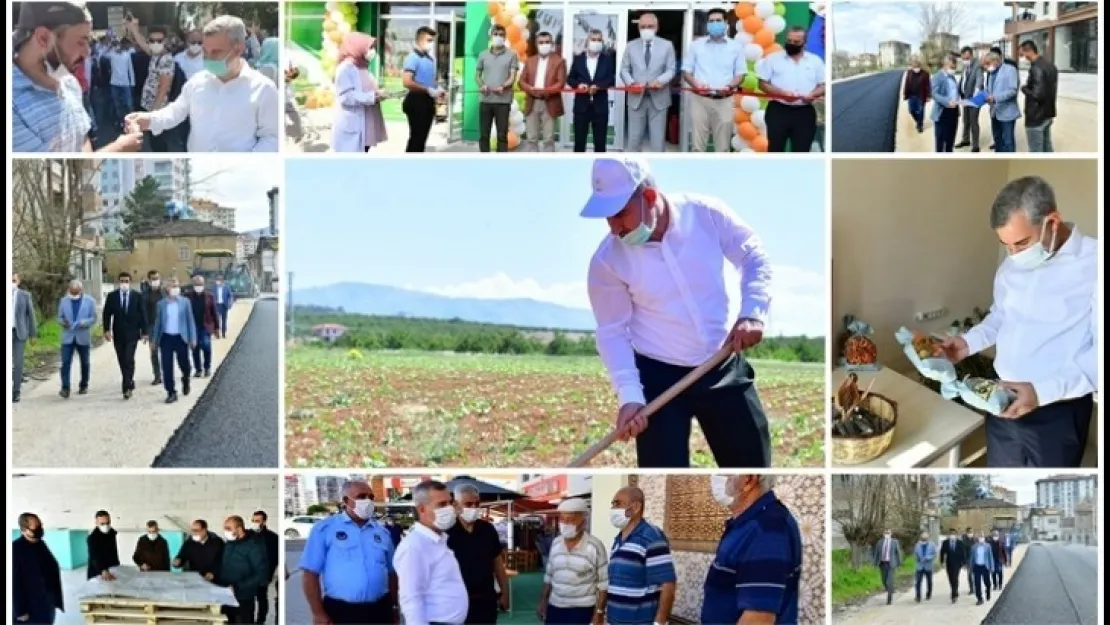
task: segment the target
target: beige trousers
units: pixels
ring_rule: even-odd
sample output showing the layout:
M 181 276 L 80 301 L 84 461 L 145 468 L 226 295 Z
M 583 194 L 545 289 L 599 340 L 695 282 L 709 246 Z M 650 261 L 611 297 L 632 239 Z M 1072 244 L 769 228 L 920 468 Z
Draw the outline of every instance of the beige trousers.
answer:
M 726 153 L 731 151 L 731 140 L 733 135 L 734 115 L 732 98 L 715 99 L 691 93 L 689 97 L 692 132 L 692 144 L 691 148 L 693 152 L 706 152 L 709 138 L 713 138 L 714 151 L 718 153 Z
M 536 101 L 531 111 L 526 117 L 527 147 L 529 151 L 539 151 L 539 141 L 543 139 L 544 151 L 555 152 L 554 137 L 554 127 L 556 119 L 549 114 L 547 107 Z

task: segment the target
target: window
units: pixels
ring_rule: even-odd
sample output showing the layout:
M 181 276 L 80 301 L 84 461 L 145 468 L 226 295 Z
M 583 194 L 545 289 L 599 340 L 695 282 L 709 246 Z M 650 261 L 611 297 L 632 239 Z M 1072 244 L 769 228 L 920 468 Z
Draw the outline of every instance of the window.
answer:
M 191 255 L 190 250 L 188 246 L 180 246 L 178 252 L 178 261 L 186 261 L 190 260 Z

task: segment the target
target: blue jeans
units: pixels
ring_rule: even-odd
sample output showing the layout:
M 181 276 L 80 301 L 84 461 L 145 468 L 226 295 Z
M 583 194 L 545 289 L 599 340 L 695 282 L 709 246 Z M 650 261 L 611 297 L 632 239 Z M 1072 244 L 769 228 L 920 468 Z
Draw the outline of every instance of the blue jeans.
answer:
M 561 608 L 548 605 L 546 613 L 545 625 L 591 625 L 596 611 L 594 607 L 580 608 Z
M 1028 146 L 1028 151 L 1032 153 L 1049 153 L 1054 152 L 1051 130 L 1054 120 L 1050 119 L 1035 127 L 1026 126 L 1025 129 Z
M 1015 134 L 1015 127 L 1016 121 L 1001 121 L 992 117 L 991 124 L 992 136 L 994 140 L 995 148 L 995 153 L 1012 153 L 1016 152 Z
M 923 131 L 924 119 L 924 104 L 920 98 L 916 96 L 910 96 L 907 100 L 908 110 L 915 122 L 916 127 L 919 132 Z
M 181 371 L 183 379 L 188 379 L 190 374 L 189 347 L 180 335 L 162 335 L 159 344 L 161 354 L 162 378 L 163 385 L 168 394 L 173 395 L 176 391 L 174 373 L 174 366 L 175 360 Z
M 934 123 L 935 143 L 935 151 L 938 153 L 953 152 L 959 122 L 960 114 L 958 108 L 945 108 L 941 113 L 940 118 Z
M 211 348 L 211 336 L 206 327 L 201 325 L 197 327 L 197 341 L 196 346 L 192 348 L 192 354 L 194 370 L 198 372 L 204 371 L 207 372 L 211 370 L 212 351 Z
M 62 344 L 61 353 L 61 389 L 68 391 L 71 387 L 71 371 L 74 352 L 76 351 L 79 357 L 80 365 L 80 380 L 79 389 L 88 389 L 90 373 L 90 347 L 87 345 L 79 345 L 75 343 Z
M 226 338 L 227 334 L 227 323 L 229 308 L 226 304 L 218 304 L 217 309 L 220 319 L 220 328 L 219 335 L 220 335 Z
M 112 85 L 110 88 L 113 116 L 113 120 L 121 129 L 125 117 L 133 112 L 133 98 L 132 87 L 128 86 L 120 86 Z

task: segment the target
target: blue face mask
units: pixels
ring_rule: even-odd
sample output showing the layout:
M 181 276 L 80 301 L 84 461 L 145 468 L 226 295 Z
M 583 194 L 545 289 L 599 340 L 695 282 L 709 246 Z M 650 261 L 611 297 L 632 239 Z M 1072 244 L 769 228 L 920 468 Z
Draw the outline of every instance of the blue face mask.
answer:
M 711 22 L 707 24 L 707 32 L 712 37 L 718 38 L 724 36 L 727 31 L 727 24 L 723 22 Z
M 654 218 L 652 223 L 649 227 L 646 222 L 648 211 L 647 203 L 641 194 L 641 223 L 634 229 L 621 237 L 621 241 L 626 244 L 632 246 L 641 246 L 648 242 L 654 232 L 656 225 Z
M 226 59 L 221 60 L 217 59 L 204 59 L 204 69 L 218 77 L 223 77 L 230 73 L 230 70 Z

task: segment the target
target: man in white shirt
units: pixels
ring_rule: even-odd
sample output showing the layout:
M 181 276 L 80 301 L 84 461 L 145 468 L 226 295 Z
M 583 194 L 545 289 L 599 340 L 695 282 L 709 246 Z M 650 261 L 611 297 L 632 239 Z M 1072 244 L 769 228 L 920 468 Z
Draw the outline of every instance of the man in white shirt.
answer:
M 804 28 L 792 27 L 787 32 L 784 51 L 772 55 L 760 61 L 757 69 L 760 87 L 765 93 L 780 98 L 768 102 L 765 119 L 767 127 L 768 152 L 785 153 L 789 144 L 790 151 L 804 153 L 811 151 L 817 133 L 817 111 L 812 102 L 824 97 L 826 68 L 820 57 L 805 50 L 806 33 Z
M 755 372 L 741 352 L 761 342 L 770 302 L 771 267 L 760 238 L 719 199 L 691 194 L 665 194 L 659 191 L 645 161 L 625 157 L 596 159 L 593 166 L 593 194 L 581 213 L 582 217 L 607 220 L 609 231 L 591 259 L 586 283 L 597 326 L 596 338 L 599 354 L 610 375 L 620 406 L 616 426 L 624 441 L 635 436 L 640 468 L 689 468 L 690 462 L 689 442 L 693 417 L 697 419 L 719 467 L 726 468 L 770 467 L 771 460 L 769 428 L 755 385 Z M 726 342 L 737 352 L 659 410 L 649 420 L 642 414 L 646 404 L 717 353 Z M 739 319 L 731 323 L 723 270 L 726 259 L 741 272 L 741 305 Z
M 429 479 L 413 487 L 412 496 L 418 521 L 407 536 L 403 538 L 394 555 L 394 568 L 398 577 L 400 610 L 407 625 L 461 625 L 465 622 L 469 608 L 469 599 L 458 562 L 447 544 L 447 531 L 456 524 L 457 517 L 447 485 Z
M 732 94 L 740 85 L 744 77 L 746 66 L 743 47 L 727 35 L 729 27 L 724 8 L 712 8 L 707 11 L 706 24 L 707 36 L 693 41 L 684 55 L 682 69 L 684 81 L 693 91 L 688 99 L 692 132 L 692 152 L 707 152 L 709 138 L 713 140 L 714 153 L 729 153 L 734 124 Z
M 157 136 L 189 119 L 190 129 L 187 148 L 189 152 L 278 152 L 279 97 L 275 83 L 249 66 L 242 58 L 247 34 L 243 21 L 237 17 L 225 15 L 216 18 L 205 26 L 203 39 L 205 71 L 197 74 L 186 83 L 177 99 L 159 111 L 129 115 L 128 121 Z
M 537 610 L 539 617 L 547 624 L 583 624 L 604 625 L 609 584 L 608 567 L 608 550 L 600 540 L 586 531 L 589 508 L 585 500 L 575 497 L 559 503 L 559 535 L 552 544 L 544 574 L 544 584 Z
M 123 123 L 127 116 L 134 110 L 133 93 L 135 82 L 135 73 L 133 65 L 133 51 L 128 40 L 114 44 L 112 49 L 106 53 L 110 66 L 110 93 L 112 105 L 113 118 L 116 128 L 123 129 Z
M 949 359 L 956 362 L 995 346 L 994 370 L 1015 399 L 1000 417 L 987 417 L 987 462 L 989 467 L 1080 467 L 1087 443 L 1098 380 L 1098 242 L 1062 220 L 1052 186 L 1042 178 L 1031 176 L 1009 182 L 999 193 L 991 209 L 991 225 L 1009 254 L 996 273 L 991 311 L 981 323 L 962 336 L 948 339 L 942 345 Z
M 187 80 L 192 78 L 204 69 L 203 40 L 202 32 L 198 30 L 188 32 L 186 49 L 176 54 L 174 58 L 175 62 L 181 69 Z

